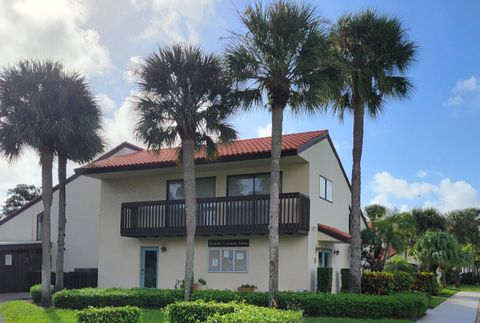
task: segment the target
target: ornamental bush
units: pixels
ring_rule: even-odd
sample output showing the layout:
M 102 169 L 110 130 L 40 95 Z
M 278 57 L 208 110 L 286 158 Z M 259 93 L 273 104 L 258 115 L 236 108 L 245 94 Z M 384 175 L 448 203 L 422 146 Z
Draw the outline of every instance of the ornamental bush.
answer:
M 411 273 L 398 271 L 400 272 L 394 272 L 392 279 L 393 287 L 393 291 L 396 292 L 403 292 L 412 290 L 412 286 L 415 280 L 415 277 Z
M 33 302 L 36 303 L 40 303 L 41 299 L 41 296 L 42 288 L 41 284 L 32 285 L 29 292 Z M 51 292 L 53 295 L 54 291 L 54 286 L 51 286 Z
M 348 268 L 342 268 L 340 272 L 341 274 L 341 291 L 349 291 L 350 287 L 350 269 Z
M 85 288 L 76 290 L 63 290 L 56 293 L 53 297 L 53 302 L 55 306 L 59 308 L 82 309 L 91 306 L 97 307 L 118 306 L 137 306 L 143 308 L 149 308 L 154 307 L 161 308 L 174 302 L 183 300 L 183 290 L 177 289 L 173 289 L 169 290 L 165 289 L 145 288 L 134 288 L 130 289 L 114 288 L 101 289 L 99 288 Z
M 189 323 L 204 322 L 211 316 L 215 314 L 223 315 L 225 314 L 234 312 L 235 308 L 238 304 L 233 302 L 229 303 L 206 302 L 202 300 L 196 300 L 198 301 L 186 302 L 177 302 L 166 306 L 165 314 L 169 323 Z
M 331 293 L 332 287 L 332 268 L 330 267 L 321 267 L 317 268 L 317 290 L 318 292 Z
M 113 322 L 120 323 L 141 323 L 141 310 L 137 307 L 126 306 L 124 307 L 110 307 L 98 308 L 90 307 L 86 309 L 82 310 L 77 313 L 78 323 L 109 323 Z
M 365 272 L 362 274 L 361 289 L 362 293 L 366 294 L 370 294 L 383 295 L 390 294 L 394 289 L 394 274 L 390 273 L 382 272 Z
M 368 318 L 406 318 L 413 319 L 419 317 L 425 313 L 428 303 L 428 297 L 422 293 L 399 293 L 385 296 L 373 295 L 363 295 L 347 293 L 335 294 L 304 292 L 278 292 L 278 309 L 303 311 L 306 316 L 326 316 Z M 64 290 L 56 293 L 53 298 L 55 307 L 62 308 L 82 309 L 91 306 L 99 307 L 132 305 L 130 306 L 161 308 L 173 303 L 183 300 L 183 290 L 143 289 L 139 288 L 127 289 L 112 288 L 108 289 L 99 289 L 87 288 L 76 290 Z M 238 292 L 227 290 L 207 290 L 205 291 L 195 291 L 192 295 L 192 300 L 198 300 L 202 299 L 206 302 L 214 301 L 224 303 L 235 301 L 267 307 L 268 294 L 264 292 Z
M 439 291 L 439 286 L 437 282 L 435 274 L 428 272 L 420 272 L 415 275 L 415 280 L 412 287 L 412 290 L 426 293 L 430 295 L 438 295 Z
M 279 295 L 279 308 L 284 309 L 303 310 L 304 315 L 311 316 L 342 317 L 365 318 L 377 319 L 384 318 L 413 319 L 423 316 L 427 310 L 428 304 L 428 297 L 422 293 L 400 293 L 382 296 L 378 295 L 369 295 L 349 293 L 331 294 L 305 292 L 301 293 L 295 292 L 281 292 Z
M 226 314 L 217 313 L 212 316 L 210 316 L 206 322 L 211 323 L 255 323 L 259 322 L 270 323 L 286 323 L 284 322 L 299 323 L 302 321 L 302 311 L 281 310 L 270 308 L 260 307 L 242 304 L 244 305 L 237 305 L 234 312 Z

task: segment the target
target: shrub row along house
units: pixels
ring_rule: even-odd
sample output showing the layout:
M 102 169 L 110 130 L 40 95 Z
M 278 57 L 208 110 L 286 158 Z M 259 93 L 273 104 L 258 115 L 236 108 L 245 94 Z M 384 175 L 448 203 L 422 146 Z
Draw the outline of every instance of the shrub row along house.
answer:
M 162 149 L 158 154 L 124 143 L 91 164 L 78 168 L 67 184 L 67 218 L 65 264 L 65 271 L 98 270 L 98 287 L 141 287 L 172 288 L 183 278 L 185 259 L 185 211 L 182 169 L 176 162 L 177 155 L 175 149 Z M 209 161 L 201 150 L 196 156 L 197 222 L 195 249 L 195 281 L 201 278 L 206 280 L 208 289 L 234 289 L 245 284 L 255 285 L 260 290 L 268 290 L 268 227 L 271 137 L 241 140 L 219 146 L 217 159 Z M 316 290 L 316 267 L 333 267 L 333 293 L 340 290 L 340 269 L 349 267 L 349 225 L 350 185 L 327 130 L 284 135 L 282 139 L 281 175 L 280 255 L 279 274 L 280 290 Z M 40 269 L 39 253 L 42 206 L 41 199 L 37 199 L 0 221 L 0 278 L 0 291 L 25 290 L 27 272 Z M 54 237 L 57 210 L 55 200 L 58 196 L 55 190 L 52 216 L 52 232 Z M 53 242 L 53 259 L 57 243 Z

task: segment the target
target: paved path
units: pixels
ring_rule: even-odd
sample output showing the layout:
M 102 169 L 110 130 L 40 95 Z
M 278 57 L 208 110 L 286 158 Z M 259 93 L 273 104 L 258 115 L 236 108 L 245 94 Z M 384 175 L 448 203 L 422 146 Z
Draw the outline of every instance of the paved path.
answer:
M 480 292 L 469 292 L 463 291 L 455 294 L 434 309 L 428 310 L 426 315 L 422 319 L 416 322 L 425 323 L 475 323 L 480 297 Z

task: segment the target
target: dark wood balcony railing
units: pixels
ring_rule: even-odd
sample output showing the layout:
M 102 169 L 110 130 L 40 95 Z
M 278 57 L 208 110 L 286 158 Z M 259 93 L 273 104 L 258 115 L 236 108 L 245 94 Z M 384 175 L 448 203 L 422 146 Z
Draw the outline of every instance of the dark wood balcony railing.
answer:
M 269 195 L 205 198 L 197 199 L 197 222 L 196 235 L 203 235 L 268 234 L 269 202 Z M 185 222 L 185 203 L 183 199 L 174 201 L 154 201 L 121 203 L 121 235 L 131 237 L 180 236 L 186 235 Z M 308 196 L 300 193 L 281 193 L 280 198 L 280 207 L 279 232 L 291 234 L 298 233 L 304 234 L 308 233 L 309 225 L 310 202 Z

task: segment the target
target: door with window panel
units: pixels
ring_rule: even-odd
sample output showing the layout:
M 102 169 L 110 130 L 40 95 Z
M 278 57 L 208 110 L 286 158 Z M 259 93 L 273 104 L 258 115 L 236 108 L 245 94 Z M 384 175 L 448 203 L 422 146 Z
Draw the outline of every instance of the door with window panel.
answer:
M 268 196 L 270 193 L 270 173 L 265 173 L 261 174 L 245 175 L 228 176 L 228 196 L 248 196 L 252 198 L 242 199 L 230 202 L 229 207 L 229 215 L 227 219 L 228 224 L 244 225 L 255 224 L 268 224 L 269 199 Z
M 169 201 L 172 201 L 168 208 L 170 225 L 175 226 L 185 226 L 185 193 L 183 180 L 175 180 L 173 181 L 168 181 L 167 188 L 167 197 Z M 199 204 L 197 204 L 197 225 L 216 225 L 216 206 L 214 202 L 209 202 L 203 201 Z M 216 185 L 215 187 L 216 178 L 212 177 L 210 178 L 200 178 L 196 179 L 196 189 L 197 199 L 207 198 L 211 198 L 215 197 Z M 179 211 L 183 216 L 178 216 Z

